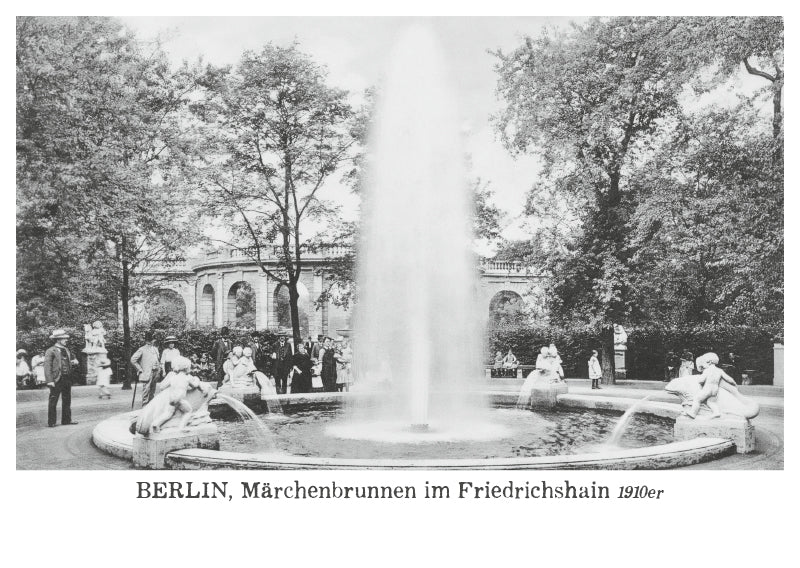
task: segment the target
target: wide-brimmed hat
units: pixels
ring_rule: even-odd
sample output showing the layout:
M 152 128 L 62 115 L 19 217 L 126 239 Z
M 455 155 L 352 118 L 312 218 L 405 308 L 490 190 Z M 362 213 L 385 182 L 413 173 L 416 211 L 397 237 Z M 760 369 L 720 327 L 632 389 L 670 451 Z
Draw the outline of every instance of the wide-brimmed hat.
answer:
M 16 355 L 19 356 L 20 354 L 24 354 L 26 355 L 28 354 L 26 350 L 24 349 L 20 349 L 16 351 Z
M 105 358 L 100 360 L 97 363 L 99 367 L 111 367 L 112 365 L 111 361 L 109 359 Z
M 173 335 L 169 335 L 163 339 L 163 343 L 176 343 L 179 341 L 178 338 Z
M 58 328 L 53 331 L 50 336 L 49 339 L 67 339 L 70 337 L 68 333 L 62 328 Z

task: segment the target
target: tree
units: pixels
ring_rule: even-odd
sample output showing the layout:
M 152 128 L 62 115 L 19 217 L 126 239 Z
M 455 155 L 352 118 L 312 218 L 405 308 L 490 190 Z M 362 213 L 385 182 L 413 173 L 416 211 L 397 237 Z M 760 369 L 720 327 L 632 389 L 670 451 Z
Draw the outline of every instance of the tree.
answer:
M 637 292 L 640 321 L 659 321 L 676 325 L 686 323 L 742 324 L 761 327 L 783 326 L 783 191 L 773 183 L 773 139 L 758 115 L 748 102 L 731 109 L 708 112 L 686 119 L 676 130 L 673 137 L 640 172 L 637 180 L 639 200 L 631 222 L 635 288 Z
M 543 158 L 543 181 L 534 188 L 528 202 L 536 202 L 539 191 L 554 193 L 584 209 L 577 212 L 581 223 L 554 267 L 553 311 L 563 319 L 601 327 L 625 320 L 630 312 L 628 261 L 631 252 L 626 249 L 626 227 L 631 209 L 628 173 L 642 156 L 664 120 L 679 112 L 678 96 L 688 75 L 680 60 L 680 51 L 672 48 L 678 20 L 667 18 L 613 18 L 608 20 L 594 19 L 583 26 L 573 26 L 569 32 L 546 32 L 537 38 L 526 38 L 524 45 L 507 55 L 497 51 L 498 91 L 506 104 L 496 123 L 507 147 L 514 152 L 534 152 Z
M 137 286 L 147 284 L 136 276 L 157 264 L 179 260 L 189 232 L 190 204 L 184 169 L 193 147 L 183 113 L 192 91 L 196 89 L 197 70 L 185 65 L 173 72 L 159 44 L 144 46 L 116 21 L 108 18 L 22 18 L 17 21 L 18 137 L 18 183 L 23 209 L 18 215 L 18 231 L 26 235 L 38 232 L 25 226 L 32 219 L 48 229 L 48 241 L 66 243 L 86 255 L 81 262 L 68 261 L 72 269 L 94 263 L 103 277 L 101 283 L 117 292 L 108 296 L 120 300 L 126 359 L 131 353 L 129 305 Z M 29 239 L 20 245 L 24 255 L 31 252 Z
M 206 156 L 203 185 L 210 209 L 226 216 L 232 235 L 221 240 L 247 253 L 265 273 L 288 289 L 294 341 L 301 341 L 300 335 L 297 285 L 303 265 L 303 254 L 322 244 L 313 240 L 313 224 L 323 225 L 337 214 L 335 206 L 320 197 L 326 182 L 354 158 L 358 136 L 354 112 L 347 100 L 347 92 L 327 85 L 327 71 L 299 50 L 296 44 L 284 47 L 267 44 L 259 53 L 246 52 L 235 70 L 221 70 L 208 78 L 208 97 L 194 106 L 196 113 L 220 134 Z M 274 249 L 279 260 L 279 270 L 271 269 L 265 261 Z

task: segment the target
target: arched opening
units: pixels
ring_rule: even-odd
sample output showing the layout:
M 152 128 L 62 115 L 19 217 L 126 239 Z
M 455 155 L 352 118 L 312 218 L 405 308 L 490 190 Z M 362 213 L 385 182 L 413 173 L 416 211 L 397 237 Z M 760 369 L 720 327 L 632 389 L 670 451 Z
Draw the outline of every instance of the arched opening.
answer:
M 493 296 L 490 302 L 489 309 L 489 319 L 490 325 L 494 327 L 503 326 L 512 326 L 522 324 L 525 316 L 525 305 L 523 299 L 518 293 L 507 290 L 502 290 Z
M 184 327 L 186 323 L 186 305 L 179 293 L 168 289 L 158 289 L 149 294 L 145 303 L 145 309 L 149 325 L 155 328 L 163 329 Z
M 248 282 L 240 281 L 233 284 L 229 290 L 226 301 L 225 321 L 237 327 L 254 328 L 256 320 L 256 295 L 254 290 Z
M 274 313 L 278 328 L 292 329 L 289 295 L 289 291 L 287 286 L 283 284 L 279 284 L 276 288 L 273 296 L 274 300 Z M 309 319 L 308 315 L 309 305 L 309 293 L 306 287 L 300 282 L 297 282 L 297 288 L 299 296 L 298 303 L 299 321 L 301 337 L 306 338 L 309 332 Z
M 202 290 L 198 306 L 198 325 L 203 326 L 213 326 L 215 321 L 215 295 L 213 286 L 207 283 Z

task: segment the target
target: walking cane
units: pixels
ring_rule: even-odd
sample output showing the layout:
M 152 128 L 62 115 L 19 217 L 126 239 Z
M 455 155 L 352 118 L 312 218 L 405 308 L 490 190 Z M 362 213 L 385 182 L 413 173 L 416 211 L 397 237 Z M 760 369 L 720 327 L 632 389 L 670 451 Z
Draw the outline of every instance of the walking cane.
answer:
M 138 384 L 139 380 L 137 375 L 137 378 L 134 384 L 133 393 L 131 404 L 131 410 L 135 409 L 134 408 L 135 401 Z

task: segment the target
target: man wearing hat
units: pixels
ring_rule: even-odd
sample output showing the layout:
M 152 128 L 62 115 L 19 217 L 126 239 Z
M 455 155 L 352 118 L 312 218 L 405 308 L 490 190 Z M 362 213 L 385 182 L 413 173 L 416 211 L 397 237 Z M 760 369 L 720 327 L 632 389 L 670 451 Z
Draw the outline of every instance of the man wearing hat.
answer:
M 166 376 L 172 369 L 173 362 L 176 358 L 181 356 L 180 350 L 176 347 L 177 339 L 174 335 L 169 335 L 163 340 L 164 348 L 161 357 L 161 367 L 163 375 Z
M 56 342 L 45 353 L 44 368 L 46 383 L 50 390 L 48 404 L 48 427 L 56 427 L 56 407 L 60 396 L 62 399 L 62 425 L 68 425 L 77 424 L 71 420 L 71 379 L 69 375 L 73 366 L 79 363 L 72 356 L 66 345 L 69 336 L 64 329 L 55 329 L 49 338 Z
M 252 350 L 252 360 L 255 366 L 259 371 L 264 372 L 265 365 L 264 362 L 264 356 L 263 349 L 264 349 L 259 340 L 259 335 L 257 331 L 253 331 L 251 334 L 251 341 L 246 345 Z
M 320 354 L 325 338 L 325 334 L 318 334 L 316 342 L 312 343 L 308 351 L 311 358 L 315 360 L 319 360 Z
M 143 383 L 142 396 L 142 407 L 146 406 L 154 397 L 161 370 L 159 349 L 156 346 L 156 339 L 154 333 L 148 329 L 144 337 L 146 343 L 135 352 L 131 358 L 130 362 L 138 374 L 138 378 L 139 382 Z
M 287 340 L 287 333 L 281 332 L 278 340 L 273 346 L 271 358 L 273 361 L 273 369 L 277 394 L 285 394 L 287 389 L 287 378 L 292 366 L 292 361 L 293 351 L 291 345 Z
M 229 338 L 229 328 L 225 326 L 220 328 L 220 337 L 214 344 L 211 351 L 211 356 L 215 363 L 215 368 L 218 381 L 217 386 L 221 386 L 225 376 L 223 366 L 232 348 L 232 344 Z

